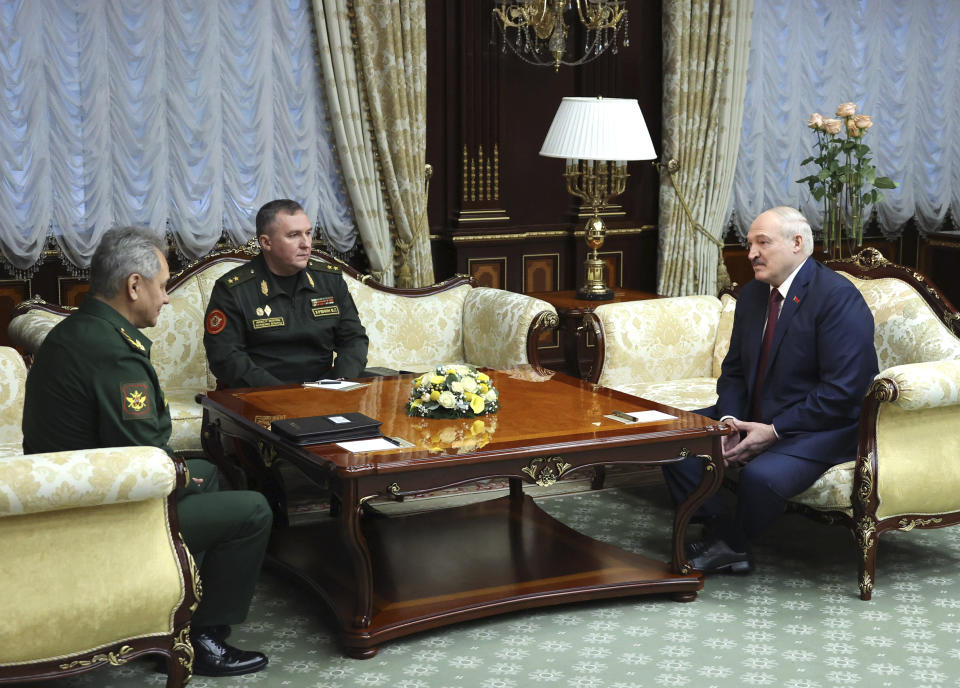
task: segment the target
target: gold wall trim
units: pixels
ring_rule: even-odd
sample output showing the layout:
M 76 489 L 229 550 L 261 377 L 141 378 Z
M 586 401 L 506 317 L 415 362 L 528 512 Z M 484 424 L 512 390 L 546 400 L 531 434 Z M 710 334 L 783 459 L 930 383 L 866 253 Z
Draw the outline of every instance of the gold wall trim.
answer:
M 607 236 L 616 235 L 632 235 L 655 230 L 657 226 L 653 225 L 643 225 L 636 228 L 627 228 L 613 229 L 607 228 L 605 232 Z M 574 232 L 574 236 L 579 237 L 583 237 L 585 233 L 584 230 L 578 230 Z
M 928 242 L 930 246 L 937 246 L 953 248 L 960 248 L 960 239 L 954 240 L 952 241 L 950 240 L 932 239 Z
M 536 238 L 546 238 L 567 237 L 571 235 L 568 231 L 563 230 L 559 231 L 525 232 L 475 235 L 453 236 L 452 238 L 454 242 L 472 242 L 496 240 L 518 240 Z

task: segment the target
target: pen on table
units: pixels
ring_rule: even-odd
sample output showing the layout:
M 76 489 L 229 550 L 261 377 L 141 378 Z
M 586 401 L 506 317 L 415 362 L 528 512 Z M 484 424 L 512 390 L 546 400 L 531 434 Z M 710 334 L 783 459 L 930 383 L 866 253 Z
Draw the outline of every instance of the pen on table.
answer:
M 383 440 L 384 439 L 388 442 L 398 447 L 402 445 L 400 443 L 398 440 L 388 436 L 383 436 Z
M 336 385 L 340 384 L 340 380 L 321 380 L 319 381 L 321 385 Z
M 636 422 L 637 418 L 626 413 L 621 411 L 614 410 L 609 413 L 612 415 L 627 421 L 630 422 Z

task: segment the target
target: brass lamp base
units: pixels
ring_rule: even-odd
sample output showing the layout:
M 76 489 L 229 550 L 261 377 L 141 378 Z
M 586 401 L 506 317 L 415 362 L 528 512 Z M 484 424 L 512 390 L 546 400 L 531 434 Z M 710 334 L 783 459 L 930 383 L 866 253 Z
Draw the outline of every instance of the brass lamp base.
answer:
M 595 204 L 593 217 L 587 223 L 585 229 L 585 238 L 587 245 L 591 250 L 584 262 L 585 276 L 584 285 L 577 290 L 577 298 L 587 300 L 594 300 L 599 301 L 612 299 L 614 295 L 613 290 L 607 286 L 607 282 L 604 278 L 605 264 L 599 257 L 597 251 L 603 244 L 606 229 L 602 220 L 599 216 L 599 205 Z
M 614 296 L 614 291 L 608 287 L 604 278 L 605 263 L 597 257 L 595 250 L 585 261 L 585 281 L 582 287 L 577 290 L 576 295 L 579 299 L 600 301 L 605 300 L 611 300 Z

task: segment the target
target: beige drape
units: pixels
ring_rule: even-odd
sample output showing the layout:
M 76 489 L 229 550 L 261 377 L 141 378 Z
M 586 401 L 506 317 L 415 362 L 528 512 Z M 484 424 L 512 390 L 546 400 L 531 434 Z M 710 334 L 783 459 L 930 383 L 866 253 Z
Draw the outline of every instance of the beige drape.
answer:
M 745 94 L 753 0 L 665 0 L 663 7 L 664 91 L 663 114 L 663 159 L 676 158 L 681 164 L 674 180 L 687 201 L 696 222 L 700 224 L 709 236 L 697 230 L 687 216 L 664 170 L 660 193 L 658 293 L 665 295 L 715 294 L 728 279 L 722 261 L 722 247 L 718 245 L 725 231 L 741 130 Z
M 381 174 L 386 190 L 394 228 L 396 283 L 399 287 L 427 286 L 434 281 L 426 213 L 425 174 L 426 124 L 426 25 L 425 0 L 354 0 L 361 67 L 367 92 L 370 117 L 375 135 Z
M 361 240 L 375 278 L 391 286 L 394 282 L 392 254 L 393 250 L 386 207 L 375 163 L 375 150 L 363 112 L 363 100 L 359 83 L 353 41 L 348 0 L 314 0 L 313 4 L 318 41 L 318 53 L 326 99 L 329 120 L 335 139 L 348 196 L 352 205 Z

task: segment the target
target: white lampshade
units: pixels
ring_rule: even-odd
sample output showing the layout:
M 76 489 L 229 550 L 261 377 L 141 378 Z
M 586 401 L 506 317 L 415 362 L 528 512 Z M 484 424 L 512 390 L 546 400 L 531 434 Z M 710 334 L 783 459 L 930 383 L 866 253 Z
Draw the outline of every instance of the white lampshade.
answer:
M 609 98 L 564 97 L 559 107 L 540 151 L 541 156 L 561 158 L 606 161 L 641 160 L 652 160 L 657 156 L 637 100 Z

